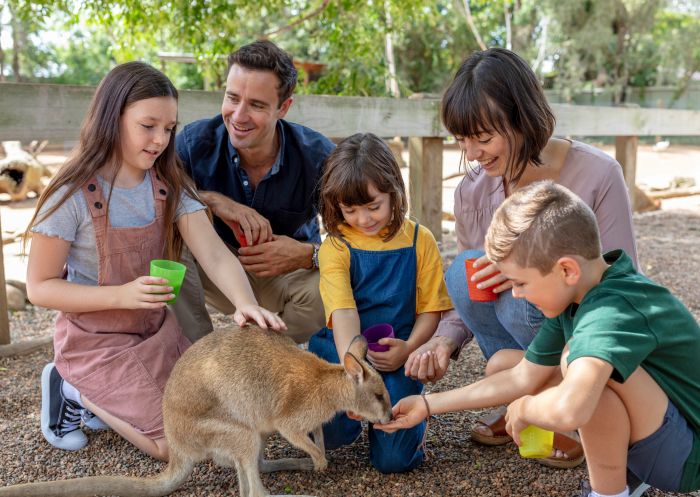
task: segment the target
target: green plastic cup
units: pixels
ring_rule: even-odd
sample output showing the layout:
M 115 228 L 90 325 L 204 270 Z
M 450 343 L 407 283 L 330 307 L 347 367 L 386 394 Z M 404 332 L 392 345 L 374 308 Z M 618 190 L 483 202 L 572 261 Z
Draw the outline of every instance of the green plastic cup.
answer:
M 519 448 L 520 455 L 525 458 L 546 458 L 551 456 L 553 445 L 554 432 L 543 429 L 533 425 L 530 425 L 520 432 L 521 444 Z
M 150 263 L 150 276 L 164 278 L 168 280 L 168 284 L 173 287 L 174 298 L 166 302 L 168 304 L 173 304 L 178 296 L 186 271 L 186 266 L 178 262 L 167 260 L 152 260 Z

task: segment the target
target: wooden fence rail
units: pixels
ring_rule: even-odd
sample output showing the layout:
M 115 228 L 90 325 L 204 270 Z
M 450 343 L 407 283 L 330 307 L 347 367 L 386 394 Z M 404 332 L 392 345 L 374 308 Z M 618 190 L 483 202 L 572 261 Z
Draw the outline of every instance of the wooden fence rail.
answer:
M 441 239 L 442 152 L 443 140 L 448 134 L 440 122 L 439 99 L 402 99 L 297 95 L 287 117 L 291 121 L 308 126 L 330 137 L 341 138 L 363 130 L 385 137 L 409 137 L 409 194 L 412 214 L 433 232 L 437 239 Z M 557 120 L 555 134 L 559 136 L 616 136 L 616 158 L 622 164 L 629 191 L 633 194 L 638 136 L 700 135 L 700 112 L 687 110 L 667 110 L 621 107 L 601 107 L 552 104 Z M 0 140 L 19 140 L 26 142 L 36 139 L 62 143 L 77 141 L 80 126 L 94 91 L 93 87 L 57 85 L 0 83 Z M 179 118 L 181 125 L 220 113 L 222 92 L 180 91 Z M 0 299 L 0 344 L 9 344 L 9 331 L 2 318 L 8 314 L 5 299 Z M 0 271 L 0 284 L 4 290 L 4 276 Z

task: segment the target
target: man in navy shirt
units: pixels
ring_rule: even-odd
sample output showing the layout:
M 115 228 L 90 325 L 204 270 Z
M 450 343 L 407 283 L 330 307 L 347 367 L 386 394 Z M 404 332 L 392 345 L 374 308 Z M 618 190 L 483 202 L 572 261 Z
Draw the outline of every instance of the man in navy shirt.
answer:
M 214 213 L 214 225 L 219 235 L 238 255 L 260 305 L 279 313 L 289 328 L 286 333 L 298 342 L 303 342 L 324 325 L 324 311 L 320 296 L 317 252 L 320 239 L 317 215 L 317 187 L 322 171 L 323 162 L 334 146 L 330 140 L 311 129 L 283 120 L 292 103 L 297 74 L 290 56 L 269 41 L 258 41 L 240 48 L 229 56 L 228 73 L 221 114 L 213 118 L 196 121 L 186 126 L 176 138 L 177 152 L 187 171 L 194 180 L 202 199 Z M 205 301 L 225 313 L 233 313 L 235 308 L 208 279 L 187 253 L 182 259 L 188 266 L 186 279 L 174 308 L 185 334 L 193 341 L 212 330 L 212 323 L 205 307 Z

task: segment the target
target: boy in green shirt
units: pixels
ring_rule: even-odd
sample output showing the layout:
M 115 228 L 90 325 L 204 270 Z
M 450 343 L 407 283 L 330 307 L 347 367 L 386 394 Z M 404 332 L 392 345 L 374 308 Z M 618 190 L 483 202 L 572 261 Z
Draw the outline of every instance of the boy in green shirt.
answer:
M 487 255 L 513 283 L 513 295 L 531 301 L 548 318 L 524 355 L 506 350 L 496 362 L 502 364 L 502 371 L 462 388 L 421 397 L 405 397 L 394 408 L 394 421 L 378 428 L 389 432 L 414 426 L 430 414 L 508 404 L 506 429 L 519 446 L 521 430 L 531 424 L 553 431 L 579 430 L 587 463 L 591 486 L 583 485 L 581 495 L 627 497 L 626 471 L 660 490 L 687 492 L 700 488 L 700 367 L 700 327 L 687 309 L 668 290 L 636 272 L 628 256 L 621 249 L 602 255 L 595 216 L 582 200 L 560 185 L 548 181 L 533 183 L 513 194 L 499 207 L 488 230 L 485 247 Z

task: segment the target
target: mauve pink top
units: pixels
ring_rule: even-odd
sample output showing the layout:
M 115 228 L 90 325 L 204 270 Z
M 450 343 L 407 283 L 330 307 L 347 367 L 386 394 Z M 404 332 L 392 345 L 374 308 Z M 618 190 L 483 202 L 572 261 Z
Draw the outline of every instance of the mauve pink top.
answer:
M 603 252 L 622 248 L 630 257 L 638 269 L 638 258 L 633 229 L 629 198 L 620 163 L 595 147 L 573 140 L 561 170 L 558 183 L 568 188 L 582 198 L 596 215 L 600 232 Z M 485 236 L 495 211 L 505 199 L 501 177 L 491 177 L 478 171 L 464 177 L 455 192 L 454 212 L 457 221 L 456 230 L 459 252 L 469 249 L 483 249 Z M 455 310 L 444 312 L 436 333 L 437 336 L 448 336 L 460 345 L 458 353 L 470 337 L 470 333 Z

